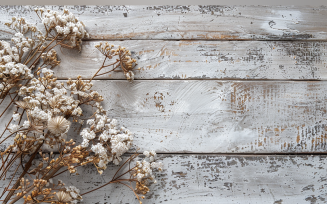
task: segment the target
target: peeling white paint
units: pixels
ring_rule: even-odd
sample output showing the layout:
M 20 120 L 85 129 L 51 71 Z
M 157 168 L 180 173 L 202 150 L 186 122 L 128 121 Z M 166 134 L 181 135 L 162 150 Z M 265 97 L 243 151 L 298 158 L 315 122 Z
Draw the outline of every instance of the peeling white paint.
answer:
M 165 170 L 161 173 L 157 174 L 157 184 L 151 186 L 150 191 L 142 202 L 147 203 L 170 203 L 174 204 L 183 203 L 218 203 L 226 204 L 251 203 L 270 204 L 282 200 L 282 203 L 325 203 L 327 198 L 327 194 L 325 189 L 327 185 L 326 176 L 326 156 L 230 156 L 208 155 L 198 155 L 159 155 L 164 165 Z M 101 176 L 90 166 L 78 168 L 79 176 L 72 175 L 65 173 L 57 177 L 63 181 L 68 185 L 76 185 L 83 193 L 98 187 L 111 179 L 118 167 L 109 166 L 107 170 Z M 138 203 L 130 189 L 123 186 L 113 184 L 105 187 L 93 193 L 88 194 L 83 197 L 83 203 Z M 0 190 L 10 181 L 8 179 L 0 184 Z

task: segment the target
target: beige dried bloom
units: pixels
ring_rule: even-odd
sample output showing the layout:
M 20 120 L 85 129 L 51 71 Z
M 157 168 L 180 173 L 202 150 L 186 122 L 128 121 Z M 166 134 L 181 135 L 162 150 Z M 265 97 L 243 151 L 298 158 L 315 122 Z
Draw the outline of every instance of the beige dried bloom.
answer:
M 41 57 L 45 65 L 46 64 L 50 66 L 54 67 L 60 64 L 60 61 L 58 61 L 57 52 L 53 49 L 52 48 L 49 52 L 45 53 L 42 54 Z
M 48 122 L 48 128 L 51 133 L 56 134 L 61 134 L 66 133 L 69 129 L 71 122 L 66 119 L 62 116 L 56 116 L 58 117 L 51 118 Z
M 29 108 L 29 104 L 27 102 L 21 101 L 15 101 L 15 104 L 20 108 L 24 109 L 28 109 Z
M 69 193 L 62 191 L 58 191 L 60 192 L 56 193 L 57 201 L 60 202 L 64 202 L 64 203 L 72 201 L 72 198 Z

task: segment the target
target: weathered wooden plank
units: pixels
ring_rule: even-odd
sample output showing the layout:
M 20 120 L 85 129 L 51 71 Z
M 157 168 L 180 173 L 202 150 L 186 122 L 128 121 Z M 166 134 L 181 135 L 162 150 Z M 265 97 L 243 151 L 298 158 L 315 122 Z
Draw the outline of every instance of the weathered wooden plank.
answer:
M 109 41 L 109 43 L 116 46 L 120 45 L 126 47 L 132 51 L 133 55 L 137 60 L 140 71 L 135 71 L 135 79 L 256 79 L 301 80 L 327 80 L 327 55 L 327 42 L 311 42 L 269 41 L 221 41 L 217 42 L 213 41 L 165 41 L 157 40 L 141 41 L 129 40 L 127 41 Z M 61 64 L 55 71 L 59 79 L 68 78 L 75 78 L 78 74 L 85 78 L 90 78 L 102 64 L 104 57 L 94 46 L 99 42 L 93 41 L 84 43 L 81 52 L 64 49 L 58 49 L 58 55 L 60 56 Z M 103 75 L 97 79 L 124 79 L 124 75 L 120 72 Z M 109 67 L 106 71 L 110 71 Z
M 179 153 L 188 152 L 203 153 L 278 153 L 301 152 L 326 152 L 327 132 L 326 118 L 327 98 L 327 82 L 300 81 L 296 82 L 238 81 L 193 80 L 189 81 L 171 80 L 159 81 L 153 80 L 129 82 L 120 80 L 112 81 L 101 80 L 95 81 L 94 89 L 99 91 L 104 97 L 104 106 L 110 116 L 119 119 L 120 124 L 124 125 L 135 133 L 135 145 L 141 148 L 141 152 L 151 146 L 156 152 Z M 4 124 L 4 119 L 1 119 L 0 124 Z
M 65 6 L 81 18 L 87 27 L 92 39 L 187 39 L 222 40 L 292 40 L 296 39 L 307 40 L 325 40 L 327 35 L 326 31 L 327 23 L 325 20 L 327 15 L 327 8 L 323 6 L 319 7 L 305 6 Z M 2 30 L 1 39 L 8 39 L 11 32 L 1 24 L 10 20 L 12 16 L 24 16 L 30 21 L 34 22 L 37 18 L 30 6 L 0 6 L 1 32 Z M 61 6 L 45 6 L 55 10 L 64 8 Z
M 158 183 L 153 185 L 149 193 L 143 203 L 227 203 L 276 203 L 325 203 L 327 198 L 326 187 L 327 187 L 326 170 L 326 156 L 311 156 L 307 155 L 301 156 L 232 156 L 210 155 L 159 155 L 165 165 L 165 171 L 161 173 L 157 176 Z M 68 172 L 57 177 L 62 180 L 68 185 L 73 185 L 79 187 L 82 193 L 98 187 L 111 179 L 118 167 L 109 167 L 102 176 L 98 175 L 93 167 L 81 167 L 79 170 L 80 176 L 70 175 Z M 92 193 L 85 195 L 82 203 L 138 203 L 133 194 L 128 187 L 118 185 L 110 185 Z M 0 191 L 7 184 L 8 180 L 0 183 Z

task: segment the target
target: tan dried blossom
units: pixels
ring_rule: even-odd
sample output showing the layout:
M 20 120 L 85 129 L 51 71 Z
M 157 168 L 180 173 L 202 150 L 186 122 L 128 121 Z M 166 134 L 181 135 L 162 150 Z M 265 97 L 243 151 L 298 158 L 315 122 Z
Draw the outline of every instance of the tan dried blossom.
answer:
M 51 50 L 47 53 L 43 53 L 41 56 L 41 57 L 43 60 L 44 64 L 46 64 L 52 67 L 52 68 L 55 67 L 60 64 L 60 61 L 58 61 L 57 56 L 57 52 L 53 49 Z
M 23 101 L 15 101 L 15 103 L 19 108 L 26 109 L 30 108 L 29 104 L 27 102 Z
M 51 133 L 55 134 L 59 134 L 66 133 L 69 129 L 71 122 L 66 119 L 62 116 L 56 116 L 58 117 L 51 118 L 48 122 L 48 128 Z
M 62 96 L 57 96 L 59 95 L 52 97 L 48 100 L 48 104 L 52 107 L 50 108 L 54 108 L 58 106 L 59 105 L 60 97 Z
M 58 191 L 60 192 L 56 193 L 56 197 L 58 202 L 62 202 L 64 203 L 72 201 L 72 199 L 69 193 L 67 193 L 63 191 Z

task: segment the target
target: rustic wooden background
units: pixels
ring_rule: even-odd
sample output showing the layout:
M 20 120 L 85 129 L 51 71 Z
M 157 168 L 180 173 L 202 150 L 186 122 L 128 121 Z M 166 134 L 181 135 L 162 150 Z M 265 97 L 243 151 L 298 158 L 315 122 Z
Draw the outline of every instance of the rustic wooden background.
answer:
M 93 46 L 101 40 L 129 48 L 138 60 L 140 71 L 136 71 L 135 83 L 128 83 L 120 72 L 98 79 L 94 85 L 105 98 L 104 106 L 112 116 L 135 133 L 135 145 L 142 150 L 155 149 L 165 164 L 165 171 L 158 175 L 158 184 L 152 186 L 152 190 L 147 196 L 143 203 L 268 203 L 272 204 L 291 203 L 327 203 L 326 147 L 327 137 L 327 55 L 327 7 L 265 6 L 65 6 L 84 22 L 91 37 L 84 41 L 81 53 L 63 49 L 59 50 L 61 66 L 55 69 L 59 79 L 75 78 L 78 73 L 87 79 L 96 71 L 103 59 Z M 112 185 L 84 197 L 84 203 L 138 203 L 131 191 L 124 186 Z M 75 185 L 84 192 L 99 186 L 110 179 L 116 167 L 111 167 L 100 177 L 92 167 L 80 169 L 81 176 L 61 175 L 68 185 Z M 37 18 L 30 6 L 0 6 L 0 38 L 8 41 L 13 33 L 2 25 L 14 16 L 23 16 L 33 23 Z M 63 6 L 47 6 L 59 11 Z M 1 189 L 7 181 L 1 181 Z

